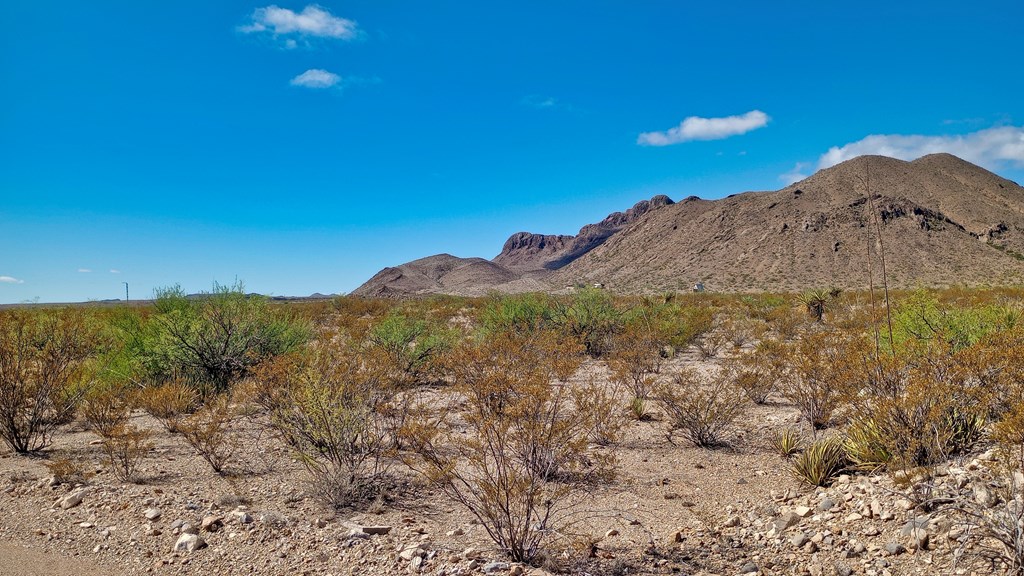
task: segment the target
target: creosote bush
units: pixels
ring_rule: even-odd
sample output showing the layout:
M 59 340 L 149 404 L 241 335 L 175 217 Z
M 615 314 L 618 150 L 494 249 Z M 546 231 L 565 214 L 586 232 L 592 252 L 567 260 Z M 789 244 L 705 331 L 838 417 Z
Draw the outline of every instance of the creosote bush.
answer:
M 415 455 L 407 461 L 477 518 L 494 542 L 514 560 L 528 562 L 537 558 L 552 536 L 572 523 L 578 496 L 596 476 L 605 477 L 611 462 L 589 449 L 589 435 L 595 429 L 594 414 L 578 406 L 566 381 L 580 363 L 578 350 L 552 332 L 527 335 L 503 333 L 479 342 L 468 342 L 457 351 L 452 365 L 454 385 L 432 416 L 422 413 L 405 428 Z
M 223 474 L 226 466 L 232 459 L 238 447 L 230 429 L 230 425 L 235 415 L 229 394 L 224 393 L 209 397 L 200 409 L 177 424 L 177 428 L 185 440 L 210 466 L 218 474 Z
M 409 410 L 407 405 L 393 403 L 401 389 L 385 377 L 386 369 L 364 361 L 352 344 L 335 343 L 311 349 L 302 354 L 281 358 L 261 370 L 260 378 L 278 388 L 280 395 L 270 402 L 272 424 L 300 459 L 311 476 L 311 483 L 322 500 L 333 506 L 344 506 L 370 501 L 379 491 L 388 471 L 388 459 L 397 443 L 396 422 L 404 422 L 405 416 L 392 414 L 394 410 Z
M 446 354 L 451 347 L 455 336 L 452 331 L 436 326 L 432 326 L 425 320 L 411 318 L 403 314 L 393 312 L 371 328 L 369 335 L 369 344 L 378 356 L 376 363 L 386 371 L 384 375 L 400 386 L 409 386 L 425 383 L 438 377 Z
M 838 332 L 822 330 L 809 332 L 790 345 L 786 360 L 790 367 L 781 386 L 783 394 L 796 405 L 805 419 L 816 429 L 825 428 L 832 423 L 837 409 L 841 407 L 844 398 L 848 395 L 849 383 L 846 378 L 855 373 L 855 368 L 845 364 L 854 353 L 852 349 L 866 344 L 862 338 L 852 338 Z
M 699 447 L 713 447 L 723 444 L 725 430 L 744 412 L 745 402 L 742 392 L 728 382 L 714 382 L 694 370 L 684 369 L 673 375 L 672 382 L 661 386 L 658 391 L 657 397 L 666 414 L 669 425 L 668 437 L 670 441 L 677 432 Z
M 72 418 L 84 388 L 83 383 L 87 378 L 87 361 L 99 345 L 99 333 L 82 311 L 68 308 L 56 310 L 0 310 L 0 437 L 17 453 L 37 452 L 49 445 L 58 426 Z
M 138 468 L 146 454 L 152 449 L 152 444 L 149 440 L 151 433 L 147 430 L 143 430 L 127 424 L 123 424 L 107 431 L 102 437 L 102 447 L 113 472 L 118 479 L 125 482 L 134 482 L 138 480 Z

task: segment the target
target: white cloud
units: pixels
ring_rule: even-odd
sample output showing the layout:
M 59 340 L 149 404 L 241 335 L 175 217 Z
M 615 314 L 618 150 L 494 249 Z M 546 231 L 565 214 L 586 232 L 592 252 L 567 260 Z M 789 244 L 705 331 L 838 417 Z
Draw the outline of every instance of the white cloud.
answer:
M 523 98 L 521 102 L 523 105 L 540 109 L 551 109 L 561 106 L 558 100 L 552 97 L 547 97 L 536 95 L 530 95 Z
M 85 268 L 79 268 L 78 267 L 77 272 L 82 273 L 91 273 L 92 271 L 91 269 Z
M 0 283 L 19 284 L 23 284 L 24 282 L 23 280 L 19 279 L 9 276 L 0 276 Z
M 108 271 L 112 274 L 120 274 L 121 272 L 120 270 L 116 269 L 111 269 Z
M 891 134 L 887 135 L 870 135 L 858 141 L 831 148 L 819 158 L 818 169 L 826 168 L 861 155 L 880 155 L 905 160 L 912 160 L 928 154 L 946 152 L 989 169 L 994 169 L 1008 165 L 1024 168 L 1024 126 L 1000 126 L 981 130 L 961 135 L 944 135 L 936 136 Z
M 341 76 L 322 69 L 310 69 L 295 77 L 289 83 L 294 86 L 299 86 L 316 89 L 321 89 L 333 87 L 341 82 Z
M 687 117 L 678 126 L 662 132 L 647 132 L 640 134 L 636 144 L 648 146 L 663 146 L 695 140 L 716 140 L 746 133 L 765 126 L 770 119 L 768 115 L 758 110 L 754 110 L 741 115 L 718 118 L 704 118 L 695 116 Z
M 779 179 L 783 181 L 787 186 L 810 176 L 803 171 L 809 167 L 809 163 L 797 162 L 794 166 L 792 170 L 779 176 Z
M 315 37 L 353 40 L 358 36 L 359 30 L 355 21 L 335 16 L 321 6 L 310 4 L 299 13 L 273 5 L 256 9 L 251 16 L 251 23 L 240 27 L 239 30 L 244 33 L 268 33 L 276 37 L 291 35 L 302 37 Z M 295 38 L 289 38 L 284 41 L 287 48 L 295 48 L 297 44 Z

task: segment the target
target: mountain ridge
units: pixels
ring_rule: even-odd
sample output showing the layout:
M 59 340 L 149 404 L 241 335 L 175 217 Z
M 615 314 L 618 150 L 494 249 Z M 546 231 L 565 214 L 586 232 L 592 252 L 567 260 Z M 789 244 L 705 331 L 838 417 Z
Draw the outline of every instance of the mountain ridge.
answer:
M 494 290 L 502 292 L 558 290 L 574 285 L 599 283 L 617 291 L 637 293 L 687 289 L 698 281 L 715 291 L 794 291 L 823 286 L 846 288 L 867 287 L 870 273 L 877 284 L 883 246 L 889 284 L 894 287 L 1000 284 L 1020 283 L 1024 278 L 1024 187 L 950 154 L 931 154 L 909 162 L 881 156 L 861 156 L 821 170 L 802 180 L 775 191 L 745 192 L 712 201 L 692 196 L 676 203 L 664 196 L 641 202 L 598 223 L 585 225 L 576 236 L 518 233 L 511 236 L 494 260 L 464 259 L 449 262 L 452 268 L 440 276 L 422 272 L 423 259 L 381 271 L 353 294 L 396 296 L 435 293 L 478 295 Z M 402 271 L 394 281 L 380 275 L 389 270 Z M 422 273 L 431 281 L 408 282 Z

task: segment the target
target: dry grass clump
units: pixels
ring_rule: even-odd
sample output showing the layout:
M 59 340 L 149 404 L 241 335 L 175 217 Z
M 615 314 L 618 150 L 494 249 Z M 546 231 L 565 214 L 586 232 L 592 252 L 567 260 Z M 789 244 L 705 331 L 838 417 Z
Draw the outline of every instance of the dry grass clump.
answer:
M 724 432 L 743 413 L 745 406 L 745 400 L 741 391 L 729 382 L 714 383 L 708 378 L 691 369 L 683 369 L 673 375 L 672 382 L 660 387 L 657 397 L 666 414 L 669 425 L 668 437 L 670 441 L 675 433 L 679 433 L 699 447 L 713 447 L 723 444 Z
M 57 483 L 62 484 L 85 484 L 91 475 L 85 468 L 80 460 L 73 459 L 67 456 L 59 456 L 46 463 L 46 467 Z
M 176 380 L 165 384 L 146 387 L 137 394 L 136 401 L 141 408 L 159 421 L 168 432 L 175 433 L 179 432 L 183 418 L 192 413 L 197 409 L 200 403 L 200 396 L 194 387 L 181 380 Z

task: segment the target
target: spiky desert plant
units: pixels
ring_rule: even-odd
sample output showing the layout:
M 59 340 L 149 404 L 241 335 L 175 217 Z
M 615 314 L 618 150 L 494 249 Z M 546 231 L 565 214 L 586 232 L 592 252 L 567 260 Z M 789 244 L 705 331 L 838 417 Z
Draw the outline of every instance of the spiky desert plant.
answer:
M 813 443 L 793 459 L 790 468 L 791 473 L 799 480 L 813 486 L 828 486 L 835 477 L 845 469 L 847 460 L 842 441 L 835 437 L 829 437 Z

